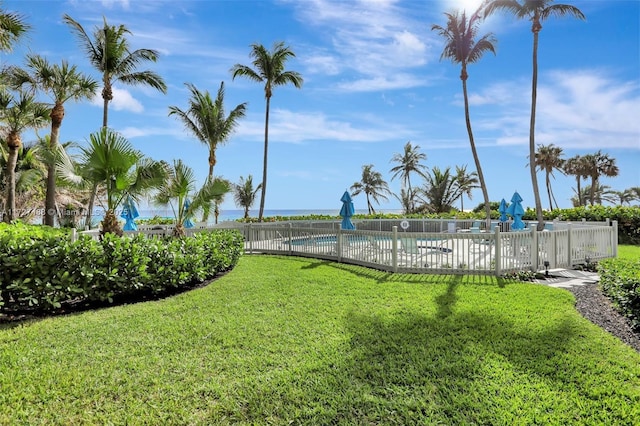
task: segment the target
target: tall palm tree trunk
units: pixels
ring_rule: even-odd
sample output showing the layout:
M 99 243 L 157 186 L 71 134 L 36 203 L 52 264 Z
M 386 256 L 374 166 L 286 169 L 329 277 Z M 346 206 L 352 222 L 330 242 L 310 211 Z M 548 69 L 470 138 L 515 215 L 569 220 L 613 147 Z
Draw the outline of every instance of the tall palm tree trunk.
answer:
M 577 175 L 577 180 L 576 178 L 577 186 L 577 190 L 579 206 L 583 206 L 583 202 L 581 188 L 581 176 L 579 175 Z
M 471 148 L 478 175 L 478 177 L 483 195 L 485 206 L 485 212 L 488 230 L 490 228 L 491 212 L 489 197 L 482 170 L 475 144 L 470 120 L 468 94 L 467 91 L 467 83 L 466 85 L 467 76 L 466 69 L 463 67 L 461 74 L 465 111 L 465 120 Z
M 268 95 L 266 98 L 265 129 L 264 153 L 263 164 L 263 175 L 262 182 L 261 199 L 260 204 L 258 221 L 262 223 L 264 210 L 266 192 L 267 182 L 267 173 L 268 151 L 268 138 L 269 120 L 270 102 L 270 98 Z
M 532 28 L 533 36 L 533 51 L 532 92 L 531 113 L 530 124 L 529 147 L 529 165 L 535 202 L 537 221 L 538 221 L 537 230 L 540 231 L 544 228 L 544 223 L 541 200 L 539 192 L 536 169 L 534 161 L 535 157 L 535 123 L 536 113 L 538 65 L 537 61 L 538 37 L 541 26 L 539 20 L 538 12 L 536 12 Z
M 4 216 L 4 220 L 8 223 L 15 219 L 16 215 L 15 209 L 16 209 L 15 191 L 16 187 L 16 176 L 15 171 L 17 163 L 19 148 L 19 146 L 9 146 L 9 150 L 6 169 L 7 183 L 7 206 L 8 210 Z
M 550 209 L 551 211 L 553 210 L 553 206 L 551 186 L 550 178 L 549 173 L 546 173 L 545 180 L 545 181 L 547 192 L 548 197 L 550 205 Z
M 47 175 L 44 224 L 50 226 L 55 226 L 56 208 L 56 184 L 55 163 L 50 161 L 47 165 Z M 51 115 L 51 132 L 49 146 L 50 154 L 55 155 L 59 139 L 59 134 L 62 122 L 65 112 L 63 104 L 58 103 L 52 108 Z

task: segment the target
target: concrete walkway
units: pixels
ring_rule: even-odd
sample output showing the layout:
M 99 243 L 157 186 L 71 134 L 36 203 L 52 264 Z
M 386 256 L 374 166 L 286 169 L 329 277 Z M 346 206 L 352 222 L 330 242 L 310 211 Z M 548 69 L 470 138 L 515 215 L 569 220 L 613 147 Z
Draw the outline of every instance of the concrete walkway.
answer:
M 535 282 L 553 287 L 562 288 L 567 288 L 575 286 L 580 286 L 598 283 L 600 278 L 598 274 L 594 272 L 565 269 L 550 269 L 548 278 L 533 280 Z

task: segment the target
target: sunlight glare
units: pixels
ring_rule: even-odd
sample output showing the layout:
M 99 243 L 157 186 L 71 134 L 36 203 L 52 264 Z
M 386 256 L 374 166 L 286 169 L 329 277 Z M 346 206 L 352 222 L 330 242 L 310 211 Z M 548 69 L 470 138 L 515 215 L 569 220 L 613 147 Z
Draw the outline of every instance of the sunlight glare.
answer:
M 447 10 L 466 10 L 467 13 L 475 12 L 484 0 L 446 0 Z

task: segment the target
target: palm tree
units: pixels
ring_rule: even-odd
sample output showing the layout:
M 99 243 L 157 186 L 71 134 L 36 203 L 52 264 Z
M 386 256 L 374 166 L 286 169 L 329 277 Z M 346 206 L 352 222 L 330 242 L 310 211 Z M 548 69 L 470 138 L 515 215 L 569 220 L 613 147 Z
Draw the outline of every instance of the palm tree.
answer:
M 456 187 L 456 189 L 459 194 L 461 205 L 460 211 L 464 211 L 463 203 L 463 199 L 465 195 L 472 201 L 472 190 L 475 189 L 480 188 L 479 183 L 478 176 L 477 172 L 474 171 L 470 173 L 467 172 L 467 164 L 461 167 L 456 165 L 456 174 L 454 178 Z
M 153 161 L 135 149 L 126 138 L 109 128 L 103 127 L 98 131 L 91 134 L 89 138 L 89 146 L 81 148 L 81 158 L 78 168 L 58 162 L 58 171 L 63 179 L 71 183 L 82 184 L 84 180 L 89 182 L 94 189 L 102 185 L 105 189 L 106 195 L 105 215 L 102 221 L 101 235 L 108 233 L 122 234 L 122 230 L 116 216 L 116 211 L 126 198 L 131 197 L 134 201 L 138 201 L 152 190 L 157 189 L 164 184 L 167 176 L 167 163 Z
M 456 176 L 452 175 L 449 166 L 442 172 L 438 166 L 432 168 L 431 174 L 427 175 L 425 184 L 422 193 L 425 196 L 427 203 L 426 209 L 433 213 L 442 213 L 449 212 L 453 207 L 454 202 L 460 197 L 461 193 L 457 183 Z
M 1 130 L 5 139 L 8 150 L 6 170 L 7 190 L 6 204 L 8 213 L 4 216 L 6 222 L 12 221 L 16 216 L 16 168 L 19 151 L 22 145 L 21 133 L 27 129 L 36 129 L 44 127 L 49 119 L 49 108 L 44 104 L 35 101 L 34 95 L 23 91 L 19 92 L 17 97 L 5 90 L 0 90 L 0 121 L 3 125 Z
M 23 17 L 20 15 L 12 12 L 8 12 L 0 9 L 0 51 L 10 52 L 13 46 L 27 31 L 31 30 L 31 26 L 25 22 Z
M 40 150 L 41 146 L 38 144 L 24 145 L 19 148 L 15 171 L 16 192 L 15 201 L 16 207 L 14 219 L 21 219 L 29 221 L 35 216 L 41 205 L 43 195 L 42 186 L 46 170 L 41 160 Z M 7 189 L 7 184 L 6 173 L 9 151 L 4 140 L 0 140 L 0 193 L 6 193 Z M 4 198 L 0 198 L 0 212 L 4 212 L 8 209 L 4 204 Z
M 532 23 L 531 30 L 533 34 L 532 87 L 532 94 L 529 139 L 529 159 L 535 159 L 535 129 L 537 94 L 538 58 L 538 43 L 539 33 L 542 28 L 542 22 L 553 16 L 561 17 L 571 15 L 579 19 L 585 20 L 584 14 L 576 7 L 564 4 L 553 4 L 553 0 L 525 0 L 521 3 L 515 0 L 493 0 L 486 2 L 484 9 L 485 17 L 497 10 L 505 10 L 512 13 L 518 19 L 528 18 Z M 538 230 L 542 230 L 544 226 L 544 221 L 535 165 L 531 160 L 529 165 L 535 202 L 538 225 Z
M 268 51 L 263 45 L 257 44 L 252 44 L 250 56 L 253 58 L 252 64 L 253 68 L 245 65 L 237 64 L 232 67 L 231 71 L 233 80 L 238 76 L 242 76 L 259 83 L 264 83 L 264 89 L 266 102 L 265 119 L 265 130 L 262 187 L 258 221 L 262 222 L 263 217 L 267 184 L 268 138 L 270 103 L 274 87 L 292 84 L 297 88 L 301 88 L 303 83 L 303 78 L 298 72 L 285 70 L 286 62 L 291 58 L 295 57 L 294 52 L 282 42 L 278 42 L 273 45 L 272 51 Z
M 635 200 L 636 196 L 635 191 L 631 188 L 620 191 L 610 191 L 608 198 L 602 197 L 609 200 L 614 204 L 622 206 L 626 204 L 631 206 L 631 202 Z
M 393 194 L 396 199 L 401 202 L 402 209 L 404 214 L 412 214 L 415 210 L 415 201 L 419 191 L 414 188 L 410 191 L 405 188 L 401 188 L 400 195 Z
M 249 211 L 253 204 L 256 196 L 258 192 L 261 188 L 261 183 L 255 189 L 253 186 L 252 175 L 248 175 L 246 180 L 241 175 L 239 183 L 234 185 L 234 199 L 236 206 L 244 208 L 244 217 L 245 219 L 249 218 Z
M 537 152 L 535 154 L 534 163 L 537 170 L 543 170 L 545 173 L 545 182 L 550 205 L 550 210 L 553 210 L 553 202 L 555 202 L 556 208 L 559 208 L 551 187 L 551 177 L 555 177 L 553 175 L 554 169 L 564 173 L 563 168 L 565 160 L 561 158 L 563 154 L 563 149 L 552 144 L 546 145 L 539 144 Z
M 467 91 L 467 65 L 478 62 L 487 51 L 495 53 L 495 37 L 490 33 L 485 35 L 476 40 L 480 18 L 479 11 L 474 12 L 467 20 L 466 12 L 444 13 L 447 18 L 447 24 L 445 28 L 438 25 L 433 25 L 431 30 L 436 30 L 445 40 L 445 46 L 440 59 L 450 59 L 453 63 L 461 65 L 461 71 L 460 78 L 462 82 L 466 126 L 470 144 L 484 200 L 486 220 L 490 222 L 491 214 L 488 192 L 474 140 L 469 113 L 469 103 Z
M 589 194 L 590 204 L 594 205 L 600 197 L 596 197 L 596 189 L 600 187 L 599 183 L 599 179 L 601 176 L 614 177 L 619 174 L 619 168 L 617 167 L 615 158 L 610 157 L 608 154 L 603 154 L 600 150 L 593 154 L 588 154 L 584 156 L 586 171 L 591 180 L 590 190 Z
M 371 202 L 372 198 L 378 205 L 380 199 L 384 200 L 388 200 L 386 195 L 390 194 L 387 182 L 382 177 L 381 173 L 373 170 L 374 165 L 370 164 L 362 166 L 362 177 L 360 182 L 356 182 L 351 186 L 352 196 L 356 196 L 363 192 L 366 194 L 368 214 L 375 214 L 374 208 Z
M 138 49 L 131 52 L 127 35 L 132 34 L 124 25 L 114 26 L 108 25 L 105 17 L 103 26 L 94 28 L 93 39 L 89 36 L 81 25 L 66 14 L 63 17 L 64 22 L 68 24 L 76 35 L 92 66 L 101 73 L 103 85 L 102 93 L 103 103 L 103 114 L 102 127 L 108 127 L 108 106 L 113 97 L 113 83 L 117 82 L 128 85 L 142 85 L 151 87 L 166 94 L 167 88 L 163 79 L 157 74 L 149 70 L 137 71 L 139 65 L 146 62 L 156 62 L 159 54 L 156 50 L 148 49 Z M 97 188 L 94 188 L 89 204 L 86 226 L 90 226 L 94 200 Z
M 50 149 L 53 151 L 58 147 L 59 133 L 65 113 L 64 103 L 70 100 L 77 101 L 91 98 L 95 93 L 99 84 L 93 79 L 78 71 L 76 65 L 70 66 L 67 61 L 62 61 L 61 65 L 48 63 L 48 60 L 38 55 L 27 55 L 26 64 L 28 71 L 18 68 L 13 68 L 12 79 L 12 84 L 19 88 L 25 86 L 35 91 L 40 90 L 50 95 L 53 100 L 53 106 L 50 113 L 51 123 Z M 48 162 L 47 173 L 47 185 L 45 207 L 44 225 L 54 226 L 56 207 L 56 191 L 55 164 Z
M 193 169 L 186 165 L 180 160 L 176 160 L 168 173 L 168 177 L 154 198 L 155 203 L 162 205 L 170 205 L 174 213 L 176 220 L 176 225 L 174 229 L 174 236 L 182 238 L 185 234 L 185 221 L 194 217 L 196 212 L 209 205 L 217 198 L 224 196 L 230 189 L 229 181 L 219 178 L 208 180 L 205 183 L 199 190 L 195 191 L 196 180 Z
M 581 155 L 577 155 L 566 160 L 563 165 L 563 172 L 568 175 L 575 176 L 576 178 L 576 185 L 575 192 L 577 195 L 577 201 L 579 206 L 586 205 L 582 198 L 583 191 L 581 189 L 581 183 L 582 179 L 586 179 L 589 175 L 588 174 L 588 165 L 585 160 L 585 158 L 580 156 Z
M 420 148 L 419 145 L 412 145 L 410 141 L 405 144 L 403 154 L 398 153 L 394 154 L 391 160 L 391 162 L 399 163 L 390 170 L 392 174 L 391 181 L 398 177 L 402 179 L 403 188 L 406 184 L 407 190 L 405 194 L 410 195 L 415 194 L 412 190 L 410 179 L 410 174 L 415 173 L 424 178 L 428 168 L 420 162 L 423 161 L 427 158 L 426 154 L 419 152 Z M 413 199 L 410 199 L 408 205 L 409 209 L 408 214 L 415 208 L 415 203 Z
M 213 101 L 208 91 L 201 92 L 193 84 L 185 83 L 191 93 L 188 110 L 183 110 L 175 106 L 169 106 L 169 116 L 175 115 L 184 124 L 185 128 L 195 135 L 199 141 L 209 147 L 209 167 L 208 180 L 214 180 L 214 167 L 217 163 L 216 156 L 217 147 L 225 143 L 237 127 L 239 119 L 245 116 L 246 103 L 238 104 L 226 117 L 224 106 L 224 82 L 221 82 L 215 101 Z M 209 209 L 204 208 L 203 221 L 207 221 Z

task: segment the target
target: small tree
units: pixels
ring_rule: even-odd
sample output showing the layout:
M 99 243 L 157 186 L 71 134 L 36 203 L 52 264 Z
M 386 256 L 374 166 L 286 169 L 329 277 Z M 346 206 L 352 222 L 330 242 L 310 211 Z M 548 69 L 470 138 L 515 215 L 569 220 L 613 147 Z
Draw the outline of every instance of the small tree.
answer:
M 249 211 L 255 201 L 256 196 L 262 185 L 260 183 L 255 189 L 253 186 L 252 175 L 248 175 L 246 181 L 241 175 L 239 183 L 234 185 L 234 199 L 236 206 L 244 208 L 244 217 L 246 220 L 249 216 Z

